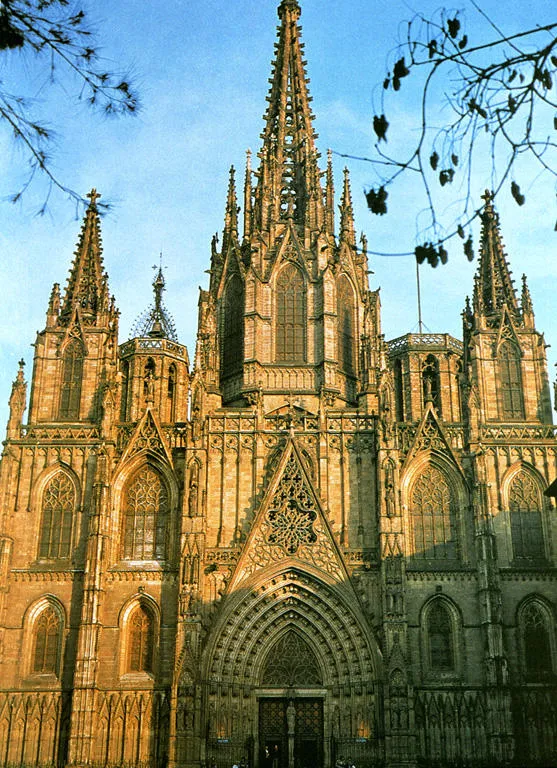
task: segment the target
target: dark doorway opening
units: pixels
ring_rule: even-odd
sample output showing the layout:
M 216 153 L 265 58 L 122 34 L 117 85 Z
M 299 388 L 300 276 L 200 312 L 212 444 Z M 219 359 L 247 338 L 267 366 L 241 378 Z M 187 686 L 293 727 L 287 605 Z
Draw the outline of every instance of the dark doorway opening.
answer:
M 322 698 L 302 697 L 293 699 L 273 697 L 259 699 L 259 768 L 323 768 L 323 702 Z M 289 704 L 292 715 L 288 713 Z

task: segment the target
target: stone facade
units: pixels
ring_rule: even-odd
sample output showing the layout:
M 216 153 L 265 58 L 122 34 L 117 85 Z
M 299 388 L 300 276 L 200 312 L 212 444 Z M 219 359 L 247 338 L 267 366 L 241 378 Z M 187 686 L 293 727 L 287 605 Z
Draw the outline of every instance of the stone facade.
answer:
M 356 240 L 348 172 L 343 179 L 337 234 L 331 161 L 320 171 L 301 47 L 297 0 L 281 0 L 278 40 L 257 172 L 247 157 L 241 235 L 235 181 L 231 171 L 223 238 L 212 243 L 210 285 L 200 293 L 198 337 L 192 369 L 162 303 L 162 272 L 154 281 L 155 299 L 132 339 L 118 346 L 118 313 L 104 274 L 96 191 L 92 193 L 66 289 L 53 286 L 44 330 L 37 335 L 27 421 L 23 364 L 14 383 L 0 477 L 0 765 L 229 767 L 242 761 L 256 768 L 328 767 L 348 761 L 359 766 L 552 765 L 557 752 L 556 525 L 554 505 L 542 492 L 556 475 L 556 438 L 552 423 L 543 334 L 538 333 L 525 279 L 519 301 L 512 283 L 490 194 L 482 213 L 481 251 L 472 299 L 464 308 L 462 341 L 445 334 L 409 334 L 386 343 L 380 327 L 380 294 L 369 289 L 365 238 Z

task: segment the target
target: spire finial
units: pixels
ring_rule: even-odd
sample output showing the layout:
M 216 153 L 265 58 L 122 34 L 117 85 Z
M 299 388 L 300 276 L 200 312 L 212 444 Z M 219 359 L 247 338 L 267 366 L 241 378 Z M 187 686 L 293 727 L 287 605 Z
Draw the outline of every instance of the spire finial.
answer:
M 167 338 L 173 341 L 178 341 L 173 320 L 163 304 L 162 298 L 162 294 L 165 289 L 165 284 L 162 261 L 162 250 L 159 259 L 159 265 L 154 264 L 152 268 L 156 273 L 152 283 L 154 295 L 154 300 L 153 304 L 149 306 L 147 310 L 140 315 L 135 322 L 132 331 L 133 337 L 142 337 Z
M 301 8 L 299 4 L 298 0 L 282 0 L 278 8 L 277 12 L 280 19 L 284 19 L 286 12 L 290 11 L 291 12 L 296 14 L 294 18 L 298 19 L 301 13 Z
M 97 192 L 96 188 L 92 188 L 90 192 L 86 195 L 90 200 L 90 207 L 92 207 L 96 208 L 96 203 L 98 199 L 102 196 L 101 194 Z

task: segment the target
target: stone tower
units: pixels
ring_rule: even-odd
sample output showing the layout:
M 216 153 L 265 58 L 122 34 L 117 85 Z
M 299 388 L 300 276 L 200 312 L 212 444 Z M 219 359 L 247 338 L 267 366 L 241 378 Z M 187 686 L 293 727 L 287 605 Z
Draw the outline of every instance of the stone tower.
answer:
M 535 328 L 532 301 L 524 278 L 520 301 L 515 291 L 490 193 L 482 212 L 481 251 L 472 302 L 466 300 L 462 341 L 444 333 L 408 334 L 387 342 L 381 333 L 379 293 L 369 289 L 366 238 L 357 239 L 347 170 L 336 207 L 331 155 L 321 169 L 306 74 L 297 0 L 281 0 L 277 43 L 257 167 L 248 152 L 240 214 L 234 169 L 230 173 L 223 234 L 212 241 L 209 286 L 201 291 L 193 369 L 163 304 L 163 269 L 155 274 L 153 304 L 140 316 L 130 339 L 118 345 L 118 314 L 104 274 L 96 193 L 93 189 L 64 297 L 56 284 L 49 300 L 45 329 L 37 335 L 28 416 L 23 360 L 14 382 L 0 477 L 0 765 L 175 767 L 331 768 L 347 763 L 362 767 L 550 765 L 557 741 L 556 512 L 542 491 L 556 474 L 556 434 L 551 421 L 544 338 Z

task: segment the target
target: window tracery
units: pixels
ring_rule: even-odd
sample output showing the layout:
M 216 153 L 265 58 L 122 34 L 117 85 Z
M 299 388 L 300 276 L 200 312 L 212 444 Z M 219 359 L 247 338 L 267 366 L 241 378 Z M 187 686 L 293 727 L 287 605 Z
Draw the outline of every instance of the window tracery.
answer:
M 145 466 L 136 475 L 129 485 L 125 494 L 123 516 L 123 558 L 130 560 L 163 560 L 166 555 L 166 541 L 169 499 L 166 487 L 158 473 L 149 466 Z
M 544 545 L 541 514 L 542 502 L 539 485 L 529 473 L 520 471 L 512 480 L 509 492 L 509 507 L 511 522 L 511 532 L 513 555 L 515 559 L 539 559 L 544 557 Z
M 39 546 L 39 559 L 52 559 L 65 558 L 70 557 L 73 515 L 76 500 L 76 496 L 74 484 L 65 472 L 57 472 L 48 482 L 44 490 L 42 500 L 42 515 Z
M 277 319 L 276 324 L 276 356 L 277 362 L 284 362 L 297 363 L 305 362 L 305 289 L 304 280 L 300 270 L 291 264 L 287 264 L 281 271 L 277 279 L 276 286 Z
M 503 419 L 516 420 L 521 420 L 525 418 L 522 387 L 521 364 L 520 350 L 509 340 L 504 340 L 500 345 L 498 353 L 501 387 L 501 414 Z
M 59 414 L 61 420 L 79 419 L 80 409 L 81 394 L 83 371 L 83 360 L 84 356 L 82 344 L 76 339 L 73 339 L 66 348 L 63 355 L 60 405 Z
M 34 625 L 34 640 L 32 660 L 32 672 L 38 674 L 53 674 L 58 675 L 59 657 L 59 648 L 61 636 L 61 625 L 60 618 L 53 606 L 49 606 L 41 612 Z
M 455 560 L 459 557 L 458 539 L 455 501 L 445 475 L 438 469 L 431 465 L 418 478 L 414 484 L 411 494 L 411 517 L 414 545 L 413 556 L 419 558 L 440 560 L 447 559 Z
M 300 547 L 312 544 L 317 541 L 317 535 L 313 528 L 313 524 L 317 517 L 314 501 L 307 488 L 299 466 L 292 455 L 288 461 L 278 487 L 274 494 L 267 516 L 269 522 L 268 543 L 281 546 L 289 554 L 295 554 Z
M 295 630 L 290 630 L 281 637 L 270 650 L 262 675 L 261 684 L 269 686 L 286 687 L 318 686 L 322 685 L 322 675 L 320 667 L 313 651 L 305 640 Z

